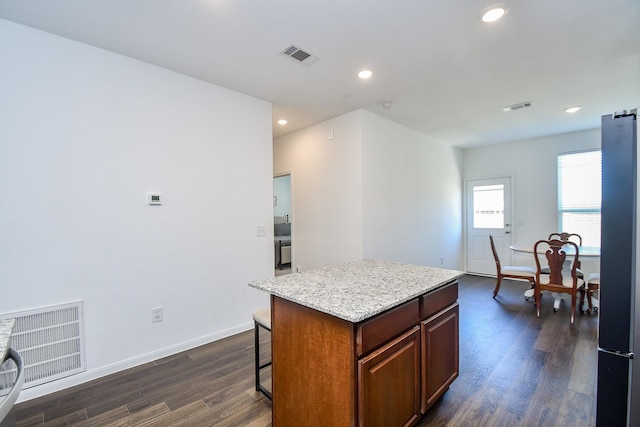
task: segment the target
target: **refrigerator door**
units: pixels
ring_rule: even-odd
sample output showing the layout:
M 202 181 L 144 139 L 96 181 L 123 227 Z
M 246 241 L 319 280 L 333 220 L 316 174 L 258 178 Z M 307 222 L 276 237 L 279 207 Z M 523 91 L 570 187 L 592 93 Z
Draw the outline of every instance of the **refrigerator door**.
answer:
M 636 274 L 634 293 L 634 299 L 635 303 L 633 321 L 633 351 L 635 358 L 631 361 L 632 369 L 631 379 L 630 414 L 629 425 L 636 426 L 640 426 L 640 364 L 638 360 L 640 357 L 640 274 Z M 636 265 L 640 266 L 640 242 L 636 238 Z M 636 224 L 639 221 L 640 209 L 636 208 Z M 636 147 L 638 141 L 637 126 L 636 128 Z M 640 183 L 637 183 L 636 188 L 640 188 Z M 637 124 L 637 111 L 636 113 L 636 126 Z M 636 197 L 637 201 L 640 198 Z
M 599 329 L 599 347 L 607 350 L 627 353 L 631 352 L 631 318 L 633 309 L 632 294 L 635 283 L 635 261 L 636 171 L 635 116 L 615 117 L 608 115 L 602 117 L 602 192 L 601 225 L 601 260 L 600 273 L 601 291 Z
M 635 316 L 636 261 L 637 149 L 636 115 L 602 116 L 602 183 L 600 293 L 598 372 L 596 426 L 626 426 L 634 410 L 630 403 L 635 385 L 631 383 L 632 367 L 632 352 Z
M 627 426 L 628 403 L 627 398 L 629 386 L 629 372 L 631 360 L 625 357 L 601 351 L 598 352 L 598 375 L 597 398 L 596 426 Z

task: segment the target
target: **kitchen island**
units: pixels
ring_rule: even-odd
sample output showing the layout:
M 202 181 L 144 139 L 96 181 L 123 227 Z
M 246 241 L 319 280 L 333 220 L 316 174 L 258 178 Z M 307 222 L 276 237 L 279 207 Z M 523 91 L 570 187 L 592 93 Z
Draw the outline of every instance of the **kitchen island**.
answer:
M 413 425 L 448 388 L 458 375 L 458 324 L 457 279 L 463 272 L 384 261 L 365 260 L 249 283 L 252 287 L 271 293 L 273 427 L 296 426 L 396 426 Z

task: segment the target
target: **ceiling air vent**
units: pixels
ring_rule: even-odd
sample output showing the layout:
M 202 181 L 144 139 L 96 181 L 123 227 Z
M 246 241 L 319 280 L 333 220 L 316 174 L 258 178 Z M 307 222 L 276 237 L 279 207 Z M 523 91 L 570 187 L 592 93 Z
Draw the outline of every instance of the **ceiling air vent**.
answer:
M 279 51 L 282 55 L 286 56 L 295 61 L 307 65 L 309 65 L 317 61 L 318 57 L 311 54 L 292 44 Z
M 503 111 L 506 112 L 517 110 L 529 107 L 531 107 L 531 102 L 524 102 L 520 103 L 508 106 L 502 108 Z

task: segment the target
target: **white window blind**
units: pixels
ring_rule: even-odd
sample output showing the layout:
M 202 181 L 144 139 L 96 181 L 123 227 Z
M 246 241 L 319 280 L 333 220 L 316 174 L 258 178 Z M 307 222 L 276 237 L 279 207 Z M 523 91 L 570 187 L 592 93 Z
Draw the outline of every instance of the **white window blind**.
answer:
M 579 234 L 582 238 L 584 246 L 600 247 L 600 232 L 602 188 L 601 181 L 601 150 L 558 155 L 558 219 L 559 231 Z

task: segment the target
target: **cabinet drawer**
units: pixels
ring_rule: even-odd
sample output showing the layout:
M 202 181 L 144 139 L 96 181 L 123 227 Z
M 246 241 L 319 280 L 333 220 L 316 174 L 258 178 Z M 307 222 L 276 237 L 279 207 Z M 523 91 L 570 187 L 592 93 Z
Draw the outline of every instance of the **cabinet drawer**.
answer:
M 357 326 L 356 337 L 356 352 L 358 357 L 365 354 L 416 325 L 420 322 L 419 311 L 419 303 L 417 298 L 410 301 L 367 320 Z
M 458 298 L 458 282 L 456 281 L 451 283 L 419 297 L 420 309 L 420 319 L 423 320 L 430 317 L 447 307 L 456 302 Z

